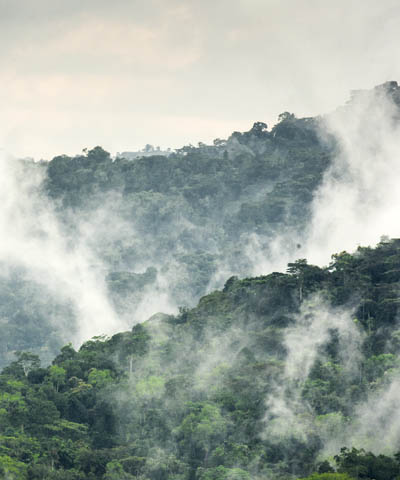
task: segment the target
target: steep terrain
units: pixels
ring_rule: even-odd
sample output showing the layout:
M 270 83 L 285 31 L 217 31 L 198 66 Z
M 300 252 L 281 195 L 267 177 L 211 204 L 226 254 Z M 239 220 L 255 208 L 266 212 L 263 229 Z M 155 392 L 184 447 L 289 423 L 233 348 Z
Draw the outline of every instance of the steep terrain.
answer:
M 396 219 L 400 198 L 397 185 L 400 178 L 398 152 L 400 89 L 396 82 L 388 82 L 369 91 L 357 91 L 345 106 L 324 117 L 299 119 L 287 112 L 280 115 L 278 123 L 270 130 L 259 121 L 246 133 L 235 132 L 226 140 L 216 139 L 213 145 L 186 146 L 167 156 L 153 155 L 129 159 L 113 158 L 99 146 L 74 157 L 59 156 L 48 162 L 1 162 L 1 230 L 8 233 L 0 240 L 0 283 L 0 320 L 4 334 L 0 340 L 0 366 L 14 359 L 14 351 L 31 350 L 49 362 L 59 347 L 69 341 L 77 345 L 94 335 L 115 332 L 145 320 L 156 312 L 175 313 L 179 309 L 193 306 L 202 295 L 222 286 L 230 276 L 249 277 L 284 268 L 286 263 L 305 256 L 321 265 L 329 261 L 327 254 L 338 249 L 354 249 L 357 244 L 375 244 L 381 235 L 399 236 Z
M 14 479 L 199 479 L 203 480 L 297 478 L 319 471 L 313 478 L 323 480 L 344 480 L 349 477 L 391 480 L 400 474 L 399 456 L 391 456 L 400 450 L 400 418 L 397 413 L 397 402 L 400 385 L 400 333 L 398 323 L 398 294 L 400 282 L 400 240 L 383 239 L 375 249 L 360 247 L 354 255 L 343 252 L 333 256 L 329 267 L 322 269 L 301 260 L 288 265 L 288 272 L 240 280 L 232 276 L 223 288 L 202 298 L 194 309 L 181 309 L 180 315 L 157 315 L 129 331 L 106 338 L 96 338 L 84 343 L 77 352 L 68 344 L 47 368 L 40 367 L 38 357 L 24 352 L 0 375 L 0 469 Z
M 272 261 L 271 244 L 278 236 L 287 235 L 287 249 L 294 250 L 300 244 L 309 218 L 312 198 L 331 159 L 332 146 L 319 138 L 318 121 L 314 119 L 298 119 L 286 112 L 270 132 L 264 123 L 256 123 L 250 131 L 243 133 L 236 132 L 226 141 L 216 140 L 212 146 L 185 147 L 169 156 L 152 156 L 129 160 L 121 158 L 113 159 L 99 146 L 77 157 L 58 156 L 48 163 L 21 163 L 17 175 L 10 167 L 4 175 L 7 183 L 12 176 L 16 187 L 8 196 L 21 196 L 21 186 L 26 189 L 25 200 L 12 207 L 3 228 L 18 231 L 21 251 L 12 260 L 4 259 L 5 276 L 0 293 L 4 300 L 1 305 L 2 321 L 7 332 L 0 341 L 0 365 L 12 360 L 14 351 L 28 350 L 36 352 L 49 361 L 63 343 L 72 340 L 78 343 L 92 335 L 110 332 L 111 314 L 120 328 L 144 320 L 157 311 L 172 313 L 182 306 L 191 306 L 208 291 L 221 286 L 230 275 L 247 276 L 253 275 L 261 256 Z M 113 310 L 108 316 L 89 310 L 100 301 L 103 309 Z M 24 183 L 34 175 L 39 179 L 27 188 Z M 77 301 L 80 291 L 87 292 L 87 298 Z M 33 239 L 35 252 L 30 254 L 28 245 Z M 30 224 L 20 237 L 20 225 Z M 33 191 L 37 206 L 31 207 Z M 35 223 L 31 217 L 38 217 L 38 210 L 42 213 Z M 33 266 L 32 257 L 41 257 Z M 95 316 L 99 321 L 91 328 Z
M 400 168 L 398 154 L 400 89 L 394 81 L 369 91 L 355 92 L 349 103 L 326 117 L 298 119 L 286 111 L 271 130 L 259 121 L 246 133 L 235 132 L 226 140 L 215 140 L 213 145 L 186 146 L 172 154 L 114 159 L 99 146 L 74 157 L 60 156 L 49 162 L 0 161 L 0 259 L 0 366 L 0 477 L 9 480 L 132 480 L 228 480 L 295 479 L 309 476 L 311 480 L 394 480 L 400 476 L 400 331 L 399 322 L 400 246 L 398 222 Z M 327 267 L 326 247 L 338 246 Z M 355 245 L 374 244 L 377 235 L 383 235 L 376 248 Z M 319 266 L 308 263 L 305 257 L 322 259 Z

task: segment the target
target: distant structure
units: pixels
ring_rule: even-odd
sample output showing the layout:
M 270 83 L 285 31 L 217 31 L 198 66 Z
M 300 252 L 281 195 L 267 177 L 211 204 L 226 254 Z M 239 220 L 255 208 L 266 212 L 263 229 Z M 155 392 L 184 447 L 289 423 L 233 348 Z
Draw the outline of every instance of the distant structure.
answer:
M 375 87 L 374 89 L 376 90 L 380 90 L 391 91 L 397 90 L 398 86 L 398 82 L 396 81 L 388 81 L 384 83 Z
M 142 150 L 136 151 L 131 151 L 117 152 L 116 158 L 124 158 L 129 160 L 133 160 L 137 158 L 153 156 L 157 155 L 158 156 L 169 156 L 173 151 L 169 148 L 166 150 L 161 150 L 160 146 L 154 147 L 148 143 Z
M 399 87 L 397 81 L 388 81 L 384 83 L 376 86 L 372 90 L 362 89 L 355 90 L 351 90 L 350 95 L 350 99 L 348 103 L 350 103 L 353 101 L 372 94 L 372 92 L 379 92 L 393 94 L 395 93 L 398 94 Z

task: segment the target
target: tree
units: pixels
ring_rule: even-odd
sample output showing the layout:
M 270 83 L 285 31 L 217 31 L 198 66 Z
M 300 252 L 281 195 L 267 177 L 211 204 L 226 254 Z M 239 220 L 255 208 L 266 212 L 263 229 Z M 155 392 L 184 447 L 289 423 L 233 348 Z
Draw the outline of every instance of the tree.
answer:
M 297 280 L 298 283 L 299 301 L 302 302 L 304 295 L 304 289 L 308 289 L 313 290 L 314 286 L 320 287 L 320 283 L 324 276 L 324 271 L 318 267 L 313 265 L 309 265 L 306 259 L 299 259 L 292 263 L 288 263 L 287 273 L 294 276 Z
M 17 358 L 16 364 L 21 366 L 25 376 L 27 376 L 30 371 L 34 369 L 36 369 L 40 367 L 40 360 L 38 355 L 30 353 L 31 352 L 21 352 L 19 351 L 14 354 L 18 357 Z
M 114 460 L 114 461 L 107 463 L 106 472 L 104 476 L 104 480 L 134 480 L 136 477 L 124 471 L 123 467 L 119 462 Z
M 109 370 L 101 370 L 94 368 L 92 368 L 89 373 L 88 378 L 88 383 L 99 389 L 103 388 L 107 385 L 111 383 L 113 379 Z
M 394 480 L 400 473 L 400 468 L 398 463 L 393 458 L 383 455 L 377 455 L 377 456 L 370 452 L 366 452 L 362 449 L 359 450 L 355 448 L 349 449 L 345 447 L 341 449 L 340 454 L 335 456 L 334 458 L 338 466 L 338 472 L 347 474 L 356 479 Z
M 196 478 L 199 480 L 251 480 L 250 474 L 244 470 L 240 468 L 227 468 L 222 465 L 214 468 L 205 469 L 199 467 L 196 473 Z
M 210 403 L 204 404 L 196 404 L 192 406 L 192 411 L 182 422 L 178 430 L 183 437 L 185 443 L 192 446 L 203 449 L 205 453 L 204 461 L 206 465 L 209 453 L 217 441 L 224 439 L 228 424 L 221 414 L 219 407 Z
M 287 111 L 284 112 L 278 115 L 278 121 L 279 123 L 288 121 L 293 120 L 296 118 L 294 114 Z
M 262 122 L 255 122 L 253 125 L 252 129 L 251 127 L 250 133 L 251 133 L 258 137 L 262 137 L 264 134 L 268 133 L 268 127 L 266 123 Z
M 1 478 L 8 479 L 25 480 L 27 477 L 27 465 L 15 459 L 14 459 L 7 455 L 0 455 L 0 472 Z
M 57 393 L 59 391 L 59 387 L 65 383 L 66 375 L 66 371 L 64 368 L 57 365 L 52 365 L 49 369 L 49 375 L 50 379 L 55 387 Z

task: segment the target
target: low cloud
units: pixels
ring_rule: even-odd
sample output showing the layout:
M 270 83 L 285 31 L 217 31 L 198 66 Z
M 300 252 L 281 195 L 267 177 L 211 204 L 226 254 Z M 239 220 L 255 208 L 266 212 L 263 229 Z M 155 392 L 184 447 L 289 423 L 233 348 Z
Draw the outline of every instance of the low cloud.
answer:
M 41 166 L 14 160 L 3 155 L 0 159 L 0 199 L 2 207 L 0 211 L 0 229 L 3 233 L 0 242 L 0 260 L 3 275 L 7 276 L 9 269 L 17 268 L 22 272 L 26 279 L 42 286 L 44 290 L 63 303 L 70 303 L 76 316 L 76 322 L 68 326 L 69 332 L 60 331 L 60 336 L 68 336 L 78 345 L 95 334 L 104 333 L 112 333 L 126 327 L 117 317 L 107 297 L 104 270 L 96 257 L 87 245 L 80 239 L 70 237 L 59 222 L 51 206 L 40 193 L 43 179 L 43 171 Z

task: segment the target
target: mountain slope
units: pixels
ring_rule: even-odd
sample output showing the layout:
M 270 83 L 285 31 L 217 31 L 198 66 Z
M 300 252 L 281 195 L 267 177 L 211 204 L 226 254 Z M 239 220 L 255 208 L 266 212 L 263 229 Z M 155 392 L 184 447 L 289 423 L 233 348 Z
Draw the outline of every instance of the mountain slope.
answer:
M 288 247 L 296 249 L 310 215 L 310 203 L 330 160 L 332 147 L 318 138 L 318 121 L 314 119 L 298 119 L 287 113 L 282 115 L 278 124 L 270 131 L 259 121 L 246 133 L 235 132 L 227 141 L 216 140 L 214 146 L 185 147 L 167 157 L 153 156 L 129 160 L 119 158 L 112 160 L 107 152 L 98 147 L 76 157 L 58 156 L 48 163 L 21 162 L 16 173 L 14 165 L 4 172 L 5 181 L 16 185 L 6 198 L 24 198 L 4 212 L 4 230 L 16 232 L 17 238 L 8 241 L 21 247 L 12 260 L 4 253 L 3 322 L 8 334 L 0 342 L 0 365 L 12 360 L 14 351 L 29 349 L 48 361 L 61 345 L 70 339 L 80 343 L 91 335 L 109 332 L 112 322 L 120 327 L 144 320 L 157 311 L 174 312 L 180 306 L 194 305 L 198 298 L 223 283 L 230 275 L 251 276 L 257 262 L 255 254 L 268 258 L 271 240 L 290 231 Z M 16 304 L 24 319 L 23 330 L 7 306 Z M 92 308 L 98 303 L 107 315 Z M 30 179 L 38 177 L 37 183 L 29 184 Z M 31 242 L 36 252 L 29 254 Z M 33 221 L 40 210 L 39 221 Z M 41 262 L 32 261 L 38 255 Z M 30 296 L 29 290 L 39 292 Z
M 56 478 L 61 479 L 227 479 L 298 478 L 314 471 L 347 473 L 350 477 L 389 480 L 400 474 L 400 467 L 395 458 L 376 454 L 393 454 L 399 450 L 399 419 L 396 412 L 399 372 L 398 290 L 400 279 L 400 240 L 383 240 L 375 249 L 360 247 L 354 255 L 343 252 L 334 256 L 331 265 L 324 270 L 300 260 L 288 266 L 288 272 L 241 280 L 230 278 L 223 289 L 203 297 L 194 309 L 182 309 L 178 316 L 159 315 L 109 339 L 96 338 L 86 342 L 77 353 L 71 346 L 65 346 L 50 367 L 41 368 L 35 355 L 23 354 L 2 372 L 0 379 L 1 448 L 0 466 L 18 479 Z M 349 478 L 331 473 L 320 480 Z M 375 454 L 350 449 L 355 446 L 372 450 Z

